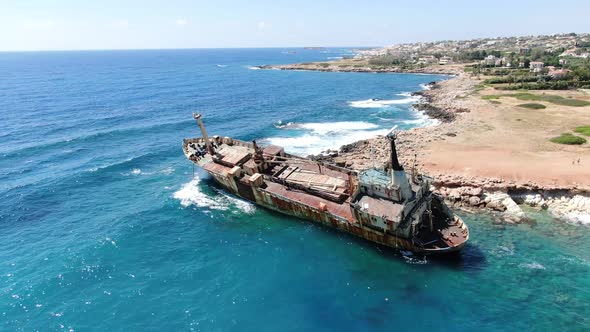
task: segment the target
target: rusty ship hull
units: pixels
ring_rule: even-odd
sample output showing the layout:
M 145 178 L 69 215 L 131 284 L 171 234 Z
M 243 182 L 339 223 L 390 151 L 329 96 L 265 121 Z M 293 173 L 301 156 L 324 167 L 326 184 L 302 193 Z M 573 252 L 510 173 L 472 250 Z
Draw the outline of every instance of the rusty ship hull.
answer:
M 231 138 L 215 136 L 209 139 L 200 121 L 203 137 L 184 139 L 183 150 L 186 157 L 213 177 L 217 183 L 229 192 L 262 207 L 288 215 L 308 220 L 342 231 L 383 246 L 425 254 L 445 253 L 458 251 L 465 245 L 469 237 L 468 228 L 462 220 L 448 209 L 440 197 L 430 191 L 428 184 L 410 182 L 407 193 L 411 193 L 411 199 L 403 198 L 403 187 L 378 183 L 380 173 L 360 175 L 355 171 L 329 164 L 314 161 L 285 153 L 281 147 L 275 146 L 259 147 L 254 143 L 246 142 Z

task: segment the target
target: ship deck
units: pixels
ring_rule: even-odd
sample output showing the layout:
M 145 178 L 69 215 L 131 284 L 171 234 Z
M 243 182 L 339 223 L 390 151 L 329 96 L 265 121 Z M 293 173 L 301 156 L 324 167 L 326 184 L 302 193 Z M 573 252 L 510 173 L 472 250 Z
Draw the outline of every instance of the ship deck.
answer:
M 370 214 L 378 216 L 383 216 L 387 220 L 396 220 L 401 212 L 403 208 L 402 204 L 395 203 L 389 200 L 377 197 L 372 197 L 368 195 L 363 195 L 357 201 L 361 208 L 366 211 Z
M 272 194 L 284 197 L 290 200 L 310 207 L 316 209 L 321 209 L 322 205 L 325 212 L 329 213 L 347 221 L 350 223 L 356 223 L 353 217 L 349 204 L 349 199 L 342 203 L 335 202 L 313 195 L 301 190 L 291 189 L 283 185 L 274 182 L 266 181 L 267 186 L 264 190 L 271 194 Z
M 273 157 L 283 148 L 272 146 L 264 147 L 264 154 L 271 157 L 267 158 L 272 161 L 270 166 L 262 173 L 265 177 L 263 190 L 273 195 L 280 196 L 313 209 L 324 211 L 350 223 L 356 223 L 350 208 L 349 178 L 348 174 L 299 157 L 288 155 L 281 157 Z M 207 153 L 196 162 L 208 172 L 219 174 L 226 174 L 230 172 L 233 165 L 255 165 L 253 159 L 254 149 L 248 146 L 221 144 L 218 148 L 216 155 L 218 162 L 214 162 L 211 155 Z M 187 147 L 189 154 L 194 152 L 193 148 Z M 250 178 L 245 173 L 243 178 Z

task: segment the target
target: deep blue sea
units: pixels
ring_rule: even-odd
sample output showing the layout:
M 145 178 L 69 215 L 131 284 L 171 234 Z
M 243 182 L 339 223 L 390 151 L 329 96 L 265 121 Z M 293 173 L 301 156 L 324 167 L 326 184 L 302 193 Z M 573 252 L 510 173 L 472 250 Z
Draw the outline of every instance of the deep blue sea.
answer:
M 304 155 L 388 131 L 394 124 L 403 129 L 434 123 L 411 109 L 411 92 L 420 90 L 422 84 L 447 77 L 423 75 L 301 72 L 253 69 L 255 65 L 327 60 L 352 53 L 346 49 L 302 50 L 292 55 L 288 49 L 221 49 L 205 50 L 0 53 L 0 331 L 388 331 L 590 331 L 590 228 L 553 219 L 542 212 L 528 210 L 532 222 L 515 226 L 493 224 L 491 216 L 461 213 L 471 228 L 472 240 L 457 258 L 443 259 L 405 256 L 304 221 L 264 210 L 224 193 L 202 172 L 194 169 L 181 152 L 181 139 L 200 135 L 190 112 L 202 112 L 209 133 L 284 145 L 289 152 Z

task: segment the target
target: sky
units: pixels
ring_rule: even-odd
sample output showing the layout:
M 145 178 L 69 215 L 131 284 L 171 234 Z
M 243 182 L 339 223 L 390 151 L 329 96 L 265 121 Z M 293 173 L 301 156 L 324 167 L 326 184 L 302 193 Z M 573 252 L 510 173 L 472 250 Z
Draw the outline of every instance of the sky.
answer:
M 467 1 L 403 0 L 357 0 L 353 1 L 313 0 L 270 1 L 256 0 L 82 0 L 0 0 L 0 51 L 39 50 L 75 50 L 197 48 L 332 46 L 383 46 L 397 43 L 504 36 L 515 36 L 575 32 L 590 32 L 590 0 L 535 1 L 473 0 Z

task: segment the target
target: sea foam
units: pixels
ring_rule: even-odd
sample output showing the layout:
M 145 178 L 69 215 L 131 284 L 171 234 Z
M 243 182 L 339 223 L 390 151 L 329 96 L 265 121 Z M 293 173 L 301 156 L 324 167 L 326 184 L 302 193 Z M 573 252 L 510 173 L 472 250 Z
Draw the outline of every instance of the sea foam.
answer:
M 235 212 L 239 211 L 250 214 L 254 213 L 255 209 L 254 205 L 248 202 L 228 194 L 221 190 L 216 190 L 214 195 L 209 195 L 203 192 L 200 187 L 200 178 L 195 178 L 182 186 L 183 187 L 173 194 L 174 198 L 179 200 L 182 206 L 188 207 L 192 205 L 213 210 L 230 211 Z
M 365 100 L 355 101 L 348 102 L 348 106 L 356 108 L 383 108 L 387 107 L 391 105 L 408 104 L 418 102 L 421 98 L 418 96 L 406 96 L 406 98 L 400 99 L 387 100 L 369 99 Z
M 315 154 L 328 149 L 337 149 L 341 146 L 356 141 L 387 134 L 388 129 L 382 129 L 377 125 L 372 123 L 361 121 L 345 121 L 341 122 L 321 123 L 293 123 L 274 125 L 278 128 L 289 130 L 299 130 L 303 132 L 303 135 L 295 137 L 272 137 L 261 140 L 265 143 L 277 145 L 284 147 L 288 151 L 302 155 Z
M 420 83 L 420 87 L 424 90 L 430 90 L 432 89 L 432 85 L 428 84 L 423 84 L 425 83 L 421 84 Z
M 537 262 L 534 262 L 530 263 L 526 263 L 520 264 L 520 266 L 527 269 L 538 270 L 545 270 L 546 268 L 541 264 Z

